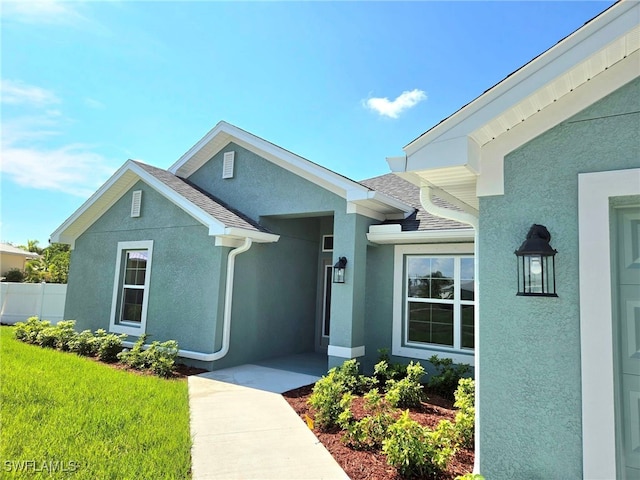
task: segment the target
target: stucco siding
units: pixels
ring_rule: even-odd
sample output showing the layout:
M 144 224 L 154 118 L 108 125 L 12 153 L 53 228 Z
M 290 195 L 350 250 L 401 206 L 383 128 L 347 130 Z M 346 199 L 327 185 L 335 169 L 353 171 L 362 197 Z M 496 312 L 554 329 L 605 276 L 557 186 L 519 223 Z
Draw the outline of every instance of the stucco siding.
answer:
M 77 329 L 109 329 L 118 242 L 148 240 L 154 241 L 146 332 L 150 341 L 176 339 L 182 349 L 209 352 L 213 350 L 214 332 L 224 290 L 220 273 L 226 266 L 226 249 L 214 246 L 215 239 L 209 236 L 206 228 L 144 183 L 139 182 L 77 239 L 72 253 L 65 313 L 65 318 L 77 320 Z M 142 190 L 142 212 L 139 218 L 130 218 L 132 190 Z
M 230 143 L 216 155 L 187 179 L 255 220 L 259 220 L 261 216 L 286 215 L 325 212 L 332 212 L 337 209 L 345 210 L 346 206 L 344 199 L 321 187 L 273 163 L 234 143 Z M 222 179 L 222 169 L 224 152 L 235 151 L 234 176 L 229 179 Z
M 578 250 L 578 173 L 636 168 L 640 165 L 640 143 L 637 138 L 640 121 L 640 80 L 635 80 L 577 115 L 546 132 L 507 156 L 504 163 L 504 195 L 480 198 L 479 256 L 481 285 L 480 304 L 480 363 L 481 473 L 492 479 L 530 478 L 582 478 L 582 460 L 579 291 Z M 517 297 L 515 250 L 519 247 L 532 223 L 545 224 L 552 236 L 551 245 L 558 250 L 556 265 L 557 298 Z
M 361 361 L 363 369 L 368 372 L 372 372 L 379 356 L 378 349 L 387 349 L 391 353 L 393 317 L 394 249 L 394 245 L 380 245 L 367 247 L 367 280 L 365 310 L 365 342 L 366 356 Z

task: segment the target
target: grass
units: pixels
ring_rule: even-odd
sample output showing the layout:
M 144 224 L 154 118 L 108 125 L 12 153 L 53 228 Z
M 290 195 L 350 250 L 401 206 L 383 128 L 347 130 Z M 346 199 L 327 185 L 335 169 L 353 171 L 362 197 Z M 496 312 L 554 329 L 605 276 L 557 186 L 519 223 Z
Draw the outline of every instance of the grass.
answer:
M 122 371 L 76 355 L 25 344 L 14 339 L 12 327 L 0 327 L 0 477 L 21 478 L 128 479 L 190 479 L 190 439 L 187 383 L 183 380 L 168 380 Z

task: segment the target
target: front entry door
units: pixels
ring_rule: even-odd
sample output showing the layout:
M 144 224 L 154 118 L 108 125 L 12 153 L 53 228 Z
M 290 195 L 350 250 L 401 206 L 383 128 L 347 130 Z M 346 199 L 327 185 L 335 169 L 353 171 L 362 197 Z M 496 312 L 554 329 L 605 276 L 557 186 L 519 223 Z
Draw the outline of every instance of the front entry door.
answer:
M 614 234 L 616 239 L 616 289 L 617 305 L 614 318 L 614 332 L 617 331 L 616 340 L 618 371 L 616 375 L 617 389 L 619 393 L 617 421 L 617 436 L 619 440 L 618 457 L 621 472 L 626 472 L 626 479 L 640 479 L 640 206 L 617 208 Z
M 331 301 L 332 285 L 333 267 L 330 260 L 325 260 L 322 265 L 321 308 L 320 318 L 318 323 L 319 333 L 319 346 L 321 351 L 326 352 L 329 344 L 331 312 Z

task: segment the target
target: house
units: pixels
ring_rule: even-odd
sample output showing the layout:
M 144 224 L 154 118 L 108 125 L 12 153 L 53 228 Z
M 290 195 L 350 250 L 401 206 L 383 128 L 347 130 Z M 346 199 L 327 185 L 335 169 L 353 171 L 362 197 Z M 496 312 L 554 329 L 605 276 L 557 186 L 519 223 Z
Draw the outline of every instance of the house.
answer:
M 640 22 L 640 3 L 622 0 L 407 145 L 404 156 L 387 159 L 392 171 L 421 189 L 425 210 L 446 217 L 460 217 L 429 205 L 429 199 L 434 193 L 458 203 L 476 232 L 478 312 L 475 329 L 477 404 L 476 458 L 481 473 L 491 479 L 537 478 L 640 479 Z M 524 257 L 515 256 L 532 224 L 543 225 L 550 234 L 549 257 L 531 254 L 524 272 L 517 272 Z M 556 261 L 545 266 L 550 291 L 543 294 L 541 281 L 531 290 L 521 289 L 530 278 L 545 275 L 540 263 L 545 257 Z
M 4 277 L 9 270 L 16 269 L 24 272 L 26 261 L 32 259 L 40 257 L 37 253 L 26 251 L 22 249 L 6 243 L 0 243 L 0 274 Z
M 228 123 L 220 122 L 167 170 L 129 159 L 113 176 L 52 234 L 51 241 L 72 245 L 65 317 L 75 320 L 79 329 L 103 329 L 129 335 L 128 342 L 146 333 L 151 341 L 177 339 L 182 359 L 211 370 L 291 354 L 314 352 L 327 356 L 327 367 L 338 365 L 347 359 L 358 358 L 369 370 L 377 360 L 380 348 L 392 349 L 396 357 L 427 358 L 436 353 L 473 365 L 474 332 L 473 317 L 473 231 L 468 225 L 429 214 L 420 206 L 419 188 L 391 173 L 361 182 L 353 181 Z M 345 258 L 344 281 L 335 283 L 333 270 Z M 411 278 L 422 285 L 406 296 L 403 285 Z M 438 199 L 443 208 L 456 208 Z

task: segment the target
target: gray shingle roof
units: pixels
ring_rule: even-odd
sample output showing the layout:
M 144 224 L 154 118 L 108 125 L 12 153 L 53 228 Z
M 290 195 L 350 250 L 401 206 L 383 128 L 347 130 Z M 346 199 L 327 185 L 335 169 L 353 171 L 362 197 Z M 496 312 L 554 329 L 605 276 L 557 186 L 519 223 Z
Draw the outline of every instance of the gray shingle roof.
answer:
M 267 233 L 271 232 L 240 212 L 230 207 L 220 200 L 206 191 L 202 190 L 187 180 L 181 178 L 167 171 L 138 161 L 133 161 L 140 167 L 155 178 L 190 202 L 222 223 L 226 226 L 251 230 Z
M 430 214 L 425 211 L 420 202 L 420 191 L 418 187 L 396 175 L 392 173 L 360 181 L 364 185 L 372 189 L 396 198 L 401 201 L 413 206 L 416 210 L 415 212 L 403 220 L 388 221 L 383 223 L 390 224 L 400 224 L 403 231 L 418 231 L 435 230 L 458 229 L 469 229 L 469 225 L 435 216 Z M 433 202 L 437 205 L 460 211 L 460 209 L 437 197 L 435 197 Z

